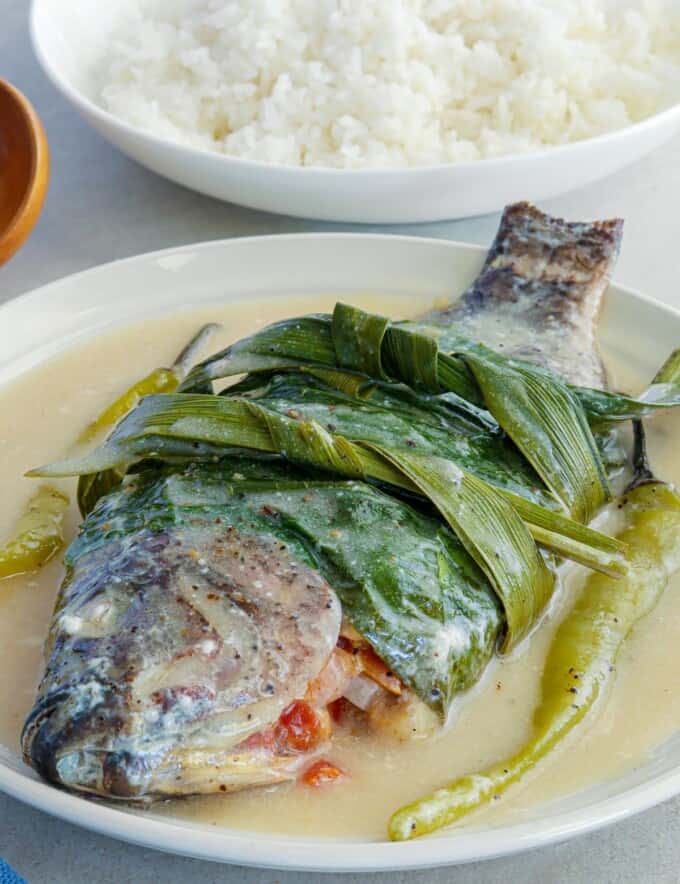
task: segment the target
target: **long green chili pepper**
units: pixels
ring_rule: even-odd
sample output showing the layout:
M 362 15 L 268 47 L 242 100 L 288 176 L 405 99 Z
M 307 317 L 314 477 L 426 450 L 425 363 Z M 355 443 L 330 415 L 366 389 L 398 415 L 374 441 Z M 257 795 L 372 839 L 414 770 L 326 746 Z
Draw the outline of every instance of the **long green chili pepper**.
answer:
M 186 376 L 197 353 L 209 337 L 219 326 L 213 322 L 202 327 L 199 331 L 184 348 L 170 368 L 158 368 L 136 382 L 105 409 L 86 427 L 77 440 L 79 444 L 85 444 L 92 441 L 105 431 L 110 429 L 123 417 L 137 405 L 141 398 L 150 394 L 174 392 Z
M 29 501 L 27 507 L 19 519 L 13 535 L 7 543 L 0 548 L 0 578 L 6 578 L 37 570 L 54 555 L 63 543 L 63 518 L 69 502 L 67 497 L 52 487 L 44 484 Z
M 215 323 L 210 323 L 200 328 L 179 354 L 170 368 L 158 368 L 132 385 L 93 420 L 78 437 L 77 444 L 84 445 L 92 441 L 113 427 L 147 395 L 174 392 L 187 375 L 198 353 L 208 339 L 220 326 Z M 77 488 L 77 500 L 80 512 L 85 517 L 101 496 L 108 493 L 120 484 L 125 474 L 125 470 L 116 468 L 80 476 Z
M 87 444 L 111 428 L 123 417 L 138 404 L 141 398 L 149 394 L 173 392 L 177 387 L 180 381 L 176 373 L 172 369 L 160 368 L 153 371 L 140 380 L 138 380 L 101 412 L 83 431 L 79 436 L 77 440 L 79 444 Z
M 616 581 L 601 574 L 590 575 L 574 607 L 559 627 L 550 648 L 542 677 L 540 702 L 534 714 L 532 738 L 519 752 L 481 772 L 462 777 L 424 798 L 402 808 L 393 815 L 387 828 L 392 840 L 404 840 L 420 836 L 457 821 L 502 793 L 540 760 L 582 720 L 595 704 L 605 688 L 624 640 L 637 622 L 655 606 L 673 573 L 680 565 L 680 498 L 672 488 L 653 478 L 646 459 L 642 427 L 638 420 L 635 424 L 636 449 L 634 454 L 636 478 L 622 499 L 628 518 L 628 526 L 619 536 L 628 548 L 629 569 L 627 575 Z

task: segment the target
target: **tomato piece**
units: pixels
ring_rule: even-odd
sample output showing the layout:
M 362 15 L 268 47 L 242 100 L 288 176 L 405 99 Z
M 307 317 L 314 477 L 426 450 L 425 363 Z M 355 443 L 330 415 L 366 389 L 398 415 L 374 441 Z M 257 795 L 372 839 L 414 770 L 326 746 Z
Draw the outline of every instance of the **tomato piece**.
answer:
M 269 729 L 252 734 L 240 743 L 237 748 L 247 750 L 254 750 L 263 749 L 272 750 L 276 743 L 275 735 L 273 729 Z
M 300 780 L 306 785 L 315 788 L 321 787 L 338 781 L 345 778 L 346 774 L 340 767 L 325 759 L 320 759 L 305 769 Z
M 347 716 L 350 711 L 351 703 L 343 697 L 341 697 L 328 704 L 328 711 L 332 720 L 336 723 L 341 723 Z
M 324 737 L 324 731 L 323 724 L 318 714 L 311 705 L 301 700 L 296 700 L 289 704 L 282 712 L 275 728 L 276 741 L 280 751 L 298 753 L 304 753 L 317 747 Z

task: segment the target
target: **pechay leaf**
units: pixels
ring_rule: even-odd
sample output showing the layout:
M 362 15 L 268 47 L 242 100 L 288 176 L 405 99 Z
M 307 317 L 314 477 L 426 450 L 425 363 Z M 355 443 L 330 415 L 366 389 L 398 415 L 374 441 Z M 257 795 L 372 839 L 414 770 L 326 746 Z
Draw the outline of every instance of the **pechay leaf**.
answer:
M 566 517 L 560 513 L 545 508 L 527 499 L 502 490 L 502 494 L 513 506 L 526 524 L 538 544 L 562 557 L 579 563 L 614 578 L 623 576 L 626 572 L 625 545 L 617 539 Z
M 379 379 L 408 377 L 410 386 L 438 393 L 441 387 L 437 376 L 437 342 L 423 335 L 413 335 L 390 323 L 389 319 L 359 310 L 346 304 L 336 304 L 332 321 L 332 333 L 338 365 Z
M 134 550 L 137 539 L 149 532 L 162 535 L 189 525 L 198 543 L 229 527 L 246 536 L 256 534 L 273 537 L 285 544 L 297 560 L 320 571 L 341 598 L 343 613 L 397 675 L 434 709 L 444 716 L 453 697 L 476 682 L 490 659 L 504 626 L 501 608 L 491 586 L 452 532 L 438 520 L 363 482 L 314 478 L 284 462 L 264 463 L 245 458 L 225 458 L 215 464 L 193 464 L 183 467 L 147 467 L 126 479 L 122 490 L 105 496 L 87 518 L 66 559 L 71 573 L 81 557 L 107 562 L 106 550 L 124 541 L 126 550 Z
M 594 438 L 580 405 L 567 386 L 555 378 L 548 379 L 528 366 L 509 363 L 480 346 L 477 353 L 466 353 L 466 359 L 484 396 L 486 406 L 572 517 L 587 523 L 610 496 L 606 476 Z
M 353 441 L 365 444 L 348 448 L 349 438 L 325 429 L 317 420 L 301 420 L 300 411 L 281 413 L 271 411 L 267 402 L 260 404 L 250 400 L 230 399 L 208 395 L 176 394 L 146 398 L 119 426 L 104 446 L 84 458 L 64 461 L 32 471 L 30 475 L 63 476 L 124 467 L 140 459 L 177 460 L 213 459 L 240 449 L 266 455 L 283 454 L 291 461 L 353 477 L 361 475 L 418 494 L 418 489 L 406 476 L 373 450 L 371 445 L 396 451 L 418 452 L 399 446 L 380 411 L 372 428 L 381 427 L 387 432 L 365 432 L 372 427 L 363 423 Z M 512 489 L 499 488 L 542 544 L 553 551 L 611 575 L 620 574 L 619 550 L 607 537 L 516 494 Z M 427 452 L 442 458 L 442 451 L 433 446 Z M 465 465 L 445 456 L 459 468 Z
M 205 384 L 218 379 L 251 372 L 293 368 L 304 365 L 336 366 L 336 356 L 332 337 L 330 317 L 326 315 L 311 315 L 276 323 L 249 337 L 241 340 L 196 366 L 188 375 L 180 387 L 181 392 L 200 392 Z
M 525 463 L 498 433 L 488 433 L 488 421 L 481 425 L 472 422 L 466 410 L 464 419 L 433 397 L 417 394 L 407 388 L 367 381 L 362 375 L 328 369 L 306 371 L 307 376 L 298 374 L 274 375 L 258 384 L 256 378 L 251 379 L 244 394 L 281 413 L 313 421 L 349 439 L 400 449 L 406 444 L 410 454 L 425 453 L 445 457 L 504 490 L 508 499 L 529 525 L 529 531 L 544 547 L 612 576 L 621 576 L 625 571 L 621 546 L 608 537 L 539 506 L 532 506 L 532 501 L 550 502 L 537 487 L 535 475 L 526 472 Z M 483 428 L 484 446 L 480 447 L 480 432 Z M 508 473 L 501 471 L 507 461 Z
M 385 375 L 379 368 L 382 354 L 376 353 L 371 359 L 370 354 L 360 355 L 356 349 L 358 328 L 367 331 L 372 327 L 370 340 L 376 345 L 376 333 L 389 321 L 382 317 L 339 304 L 335 311 L 345 310 L 347 315 L 338 318 L 337 333 L 341 336 L 336 347 L 333 337 L 334 318 L 326 314 L 312 315 L 278 322 L 249 337 L 239 341 L 207 359 L 192 370 L 180 387 L 181 392 L 202 392 L 206 383 L 246 373 L 278 371 L 309 367 L 364 368 L 372 366 L 378 379 Z M 477 405 L 483 404 L 478 389 L 464 363 L 454 357 L 440 354 L 439 372 L 444 386 L 462 399 Z M 399 363 L 399 346 L 413 347 L 412 324 L 393 323 L 387 328 L 384 344 L 392 353 L 393 361 Z M 431 345 L 416 341 L 415 346 L 431 349 Z M 399 331 L 402 327 L 408 331 L 408 337 L 399 336 Z M 435 340 L 442 330 L 431 330 Z M 431 366 L 424 366 L 424 372 L 431 372 Z M 363 317 L 374 317 L 371 321 Z
M 279 324 L 231 348 L 201 368 L 214 377 L 239 370 L 260 371 L 273 369 L 272 354 L 279 360 L 279 367 L 310 366 L 318 360 L 383 380 L 387 377 L 432 395 L 447 393 L 464 398 L 477 408 L 483 403 L 562 505 L 573 517 L 586 521 L 608 499 L 609 491 L 603 464 L 578 398 L 557 378 L 526 363 L 506 359 L 479 345 L 449 337 L 450 352 L 441 352 L 437 341 L 441 334 L 420 326 L 390 323 L 388 319 L 338 303 L 331 320 L 326 317 L 311 317 Z
M 391 448 L 403 448 L 413 453 L 438 455 L 453 461 L 491 484 L 549 507 L 557 505 L 534 471 L 496 424 L 491 428 L 474 414 L 436 397 L 417 393 L 403 386 L 364 381 L 352 390 L 350 381 L 364 376 L 342 373 L 338 370 L 326 370 L 325 380 L 298 373 L 276 374 L 257 384 L 253 376 L 246 387 L 238 385 L 235 392 L 281 414 L 316 422 L 335 435 L 341 435 L 351 440 L 372 442 Z M 224 395 L 232 395 L 232 389 L 224 391 Z
M 640 396 L 636 398 L 610 392 L 579 388 L 575 391 L 584 406 L 593 418 L 605 421 L 617 421 L 640 418 L 651 414 L 655 411 L 680 405 L 680 348 L 672 352 L 666 361 L 657 372 L 652 382 Z
M 360 453 L 353 444 L 341 436 L 333 436 L 316 422 L 281 419 L 280 415 L 268 412 L 260 407 L 252 404 L 253 413 L 265 422 L 270 435 L 273 450 L 292 462 L 353 478 L 362 479 L 366 477 L 365 467 Z
M 404 449 L 413 454 L 433 454 L 451 461 L 500 489 L 529 525 L 532 535 L 545 547 L 612 576 L 620 576 L 625 571 L 620 543 L 545 508 L 553 505 L 550 495 L 541 488 L 537 477 L 494 422 L 492 432 L 487 421 L 480 421 L 465 408 L 461 413 L 453 404 L 441 402 L 440 398 L 416 393 L 405 387 L 369 381 L 360 375 L 333 369 L 323 369 L 287 374 L 277 374 L 259 381 L 252 375 L 247 383 L 225 391 L 223 396 L 238 392 L 283 414 L 317 422 L 334 434 L 395 449 Z
M 610 495 L 606 477 L 595 442 L 580 404 L 563 382 L 549 373 L 527 363 L 507 359 L 480 344 L 453 338 L 449 344 L 453 352 L 441 354 L 435 337 L 422 328 L 390 326 L 383 333 L 385 356 L 383 363 L 391 378 L 415 386 L 421 386 L 433 393 L 444 391 L 438 369 L 441 358 L 462 360 L 475 380 L 485 406 L 569 513 L 578 520 L 588 521 Z M 368 324 L 361 310 L 337 304 L 335 314 L 351 317 L 355 327 L 360 328 Z M 353 348 L 360 348 L 362 341 L 358 337 Z
M 524 621 L 515 612 L 510 615 L 509 645 L 515 642 L 537 621 L 547 597 L 545 570 L 530 536 L 515 508 L 487 484 L 444 458 L 418 455 L 364 441 L 352 441 L 329 432 L 317 422 L 281 415 L 251 401 L 203 395 L 176 394 L 148 398 L 121 423 L 107 444 L 79 467 L 89 472 L 104 465 L 113 466 L 117 460 L 190 456 L 194 460 L 203 456 L 202 446 L 208 446 L 209 456 L 241 450 L 283 455 L 291 462 L 348 477 L 374 480 L 427 497 L 462 540 L 472 557 L 492 581 L 503 603 L 526 610 Z M 551 548 L 570 554 L 575 544 L 560 542 L 559 528 L 574 525 L 563 517 L 542 530 L 544 539 L 550 531 Z M 603 555 L 593 546 L 588 564 L 612 573 L 610 550 Z M 488 533 L 475 536 L 474 523 L 463 519 L 462 512 L 484 524 L 478 529 Z M 587 560 L 588 547 L 582 541 L 577 550 L 579 560 Z M 50 474 L 78 467 L 72 463 L 51 469 Z M 430 479 L 414 471 L 426 465 L 431 473 Z M 482 540 L 495 530 L 494 540 L 484 548 Z M 540 512 L 547 519 L 550 512 L 539 507 L 529 512 Z M 464 476 L 462 486 L 452 481 L 453 476 Z M 528 556 L 527 538 L 533 554 Z M 568 527 L 567 534 L 574 534 L 574 528 Z M 577 524 L 575 530 L 588 531 Z M 500 571 L 493 571 L 497 561 Z
M 208 359 L 194 369 L 180 388 L 186 392 L 199 392 L 205 384 L 217 379 L 249 372 L 265 372 L 309 366 L 342 367 L 350 364 L 367 366 L 360 354 L 350 358 L 349 353 L 339 358 L 333 339 L 333 321 L 330 315 L 314 315 L 277 323 L 248 338 L 242 340 Z M 391 323 L 384 329 L 382 352 L 374 355 L 374 363 L 401 371 L 404 364 L 413 364 L 413 352 L 418 350 L 417 373 L 413 377 L 414 385 L 419 383 L 432 393 L 451 392 L 471 404 L 480 406 L 483 402 L 479 389 L 465 363 L 447 347 L 436 346 L 436 365 L 423 361 L 423 353 L 434 353 L 432 342 L 454 338 L 457 342 L 474 346 L 474 342 L 451 335 L 451 331 L 410 322 Z M 651 414 L 658 410 L 680 405 L 680 383 L 653 383 L 641 397 L 633 397 L 606 391 L 567 385 L 583 407 L 590 421 L 622 421 Z M 337 305 L 336 312 L 341 309 L 349 314 L 344 318 L 344 326 L 369 327 L 371 323 L 356 315 L 348 315 L 363 312 L 344 305 Z M 374 318 L 376 327 L 384 327 L 386 320 L 379 316 Z M 433 382 L 435 376 L 440 384 L 435 390 Z M 669 358 L 680 359 L 678 351 Z M 375 376 L 384 379 L 384 370 Z M 551 376 L 550 372 L 543 371 L 544 376 Z
M 86 516 L 94 507 L 98 500 L 118 487 L 121 483 L 125 475 L 125 469 L 121 467 L 115 467 L 98 472 L 80 474 L 77 487 L 77 499 L 79 510 L 82 516 Z
M 427 457 L 375 448 L 388 460 L 400 469 L 439 510 L 468 552 L 486 575 L 502 602 L 508 627 L 500 650 L 509 651 L 528 635 L 540 618 L 552 595 L 555 583 L 553 574 L 549 571 L 528 530 L 511 504 L 484 482 L 439 458 Z
M 390 321 L 384 317 L 355 310 L 346 305 L 338 304 L 332 316 L 331 332 L 337 365 L 343 368 L 362 373 L 373 378 L 382 379 L 386 377 L 382 365 L 382 356 L 383 340 Z
M 593 422 L 625 421 L 651 415 L 660 410 L 676 407 L 680 404 L 680 384 L 672 383 L 652 383 L 638 398 L 596 390 L 577 387 L 574 392 Z

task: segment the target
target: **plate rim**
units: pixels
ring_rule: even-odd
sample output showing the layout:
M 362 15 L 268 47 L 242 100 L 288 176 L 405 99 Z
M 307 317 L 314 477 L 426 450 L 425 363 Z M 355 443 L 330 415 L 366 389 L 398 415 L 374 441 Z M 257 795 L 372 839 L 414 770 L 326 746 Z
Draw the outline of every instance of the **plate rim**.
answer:
M 484 860 L 513 854 L 568 839 L 598 829 L 645 810 L 680 793 L 680 766 L 656 775 L 615 795 L 600 799 L 585 808 L 550 813 L 538 820 L 478 829 L 452 830 L 451 834 L 401 843 L 365 840 L 358 838 L 302 838 L 298 835 L 267 834 L 141 815 L 120 810 L 113 804 L 72 795 L 40 780 L 30 769 L 23 770 L 4 759 L 0 751 L 0 790 L 16 799 L 66 821 L 98 833 L 142 846 L 201 859 L 261 868 L 324 872 L 361 872 L 421 869 Z M 49 296 L 50 290 L 75 284 L 94 276 L 114 272 L 124 265 L 154 263 L 161 259 L 190 252 L 220 251 L 246 243 L 266 244 L 270 242 L 327 240 L 364 242 L 368 240 L 404 245 L 425 244 L 437 249 L 485 254 L 484 246 L 433 237 L 341 232 L 275 234 L 210 240 L 129 256 L 75 272 L 19 294 L 0 305 L 0 320 L 12 305 L 30 306 L 31 299 Z M 680 322 L 680 310 L 627 286 L 611 282 L 615 295 L 641 302 L 645 308 Z
M 330 240 L 335 239 L 397 241 L 435 245 L 452 245 L 457 249 L 472 252 L 487 252 L 486 247 L 475 243 L 414 234 L 401 234 L 342 231 L 311 231 L 284 233 L 238 235 L 181 244 L 125 256 L 68 273 L 33 288 L 24 290 L 0 303 L 0 315 L 8 307 L 32 296 L 41 295 L 48 289 L 83 278 L 90 274 L 94 275 L 124 265 L 148 261 L 152 262 L 177 255 L 226 247 L 233 243 L 248 243 L 289 240 L 316 239 Z M 640 293 L 640 298 L 650 300 L 656 305 L 664 307 L 670 306 Z M 615 284 L 618 289 L 625 287 Z M 680 307 L 676 313 L 680 316 Z M 671 311 L 676 312 L 671 306 Z

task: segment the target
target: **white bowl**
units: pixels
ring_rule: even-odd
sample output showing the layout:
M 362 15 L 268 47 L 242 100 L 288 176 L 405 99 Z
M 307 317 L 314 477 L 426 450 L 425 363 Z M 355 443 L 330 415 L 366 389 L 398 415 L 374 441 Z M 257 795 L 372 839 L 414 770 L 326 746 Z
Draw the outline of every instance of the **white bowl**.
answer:
M 142 165 L 192 189 L 226 201 L 277 213 L 334 221 L 388 223 L 432 221 L 465 217 L 496 211 L 519 199 L 541 200 L 577 188 L 619 170 L 669 139 L 680 127 L 680 104 L 639 123 L 607 135 L 534 153 L 468 163 L 399 169 L 349 170 L 289 167 L 244 160 L 176 144 L 124 123 L 96 104 L 95 66 L 106 50 L 107 40 L 124 0 L 103 0 L 94 7 L 91 0 L 33 0 L 32 33 L 34 46 L 41 64 L 54 84 L 100 134 Z
M 486 253 L 481 248 L 434 240 L 389 236 L 329 234 L 235 239 L 150 254 L 110 264 L 56 282 L 0 306 L 0 384 L 102 329 L 160 312 L 261 295 L 320 294 L 338 296 L 392 292 L 410 296 L 417 304 L 461 292 L 478 272 Z M 34 806 L 83 827 L 141 845 L 202 858 L 257 866 L 325 871 L 356 871 L 420 868 L 494 857 L 564 840 L 635 813 L 680 793 L 680 735 L 652 750 L 630 773 L 529 810 L 520 823 L 471 823 L 414 842 L 394 843 L 347 838 L 322 838 L 262 834 L 193 823 L 69 795 L 44 782 L 22 762 L 17 752 L 0 746 L 0 789 Z M 651 375 L 659 361 L 680 341 L 680 313 L 618 286 L 610 287 L 598 337 L 617 358 L 628 357 Z

